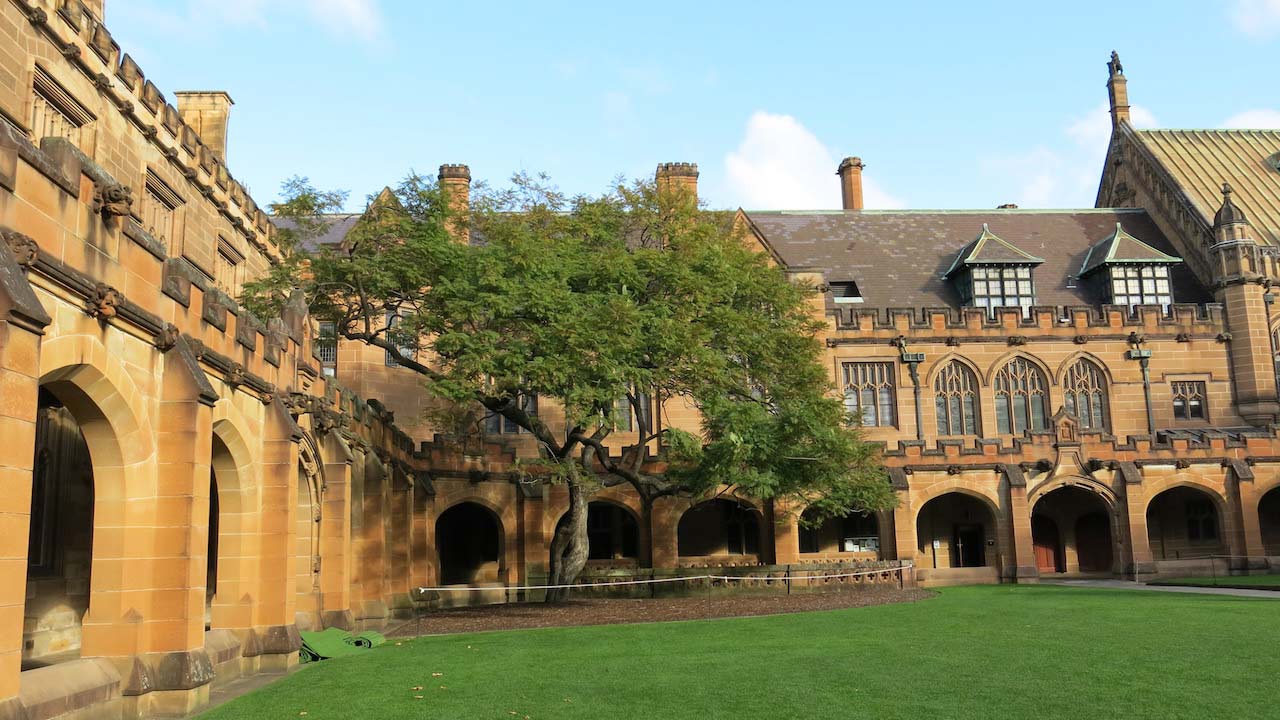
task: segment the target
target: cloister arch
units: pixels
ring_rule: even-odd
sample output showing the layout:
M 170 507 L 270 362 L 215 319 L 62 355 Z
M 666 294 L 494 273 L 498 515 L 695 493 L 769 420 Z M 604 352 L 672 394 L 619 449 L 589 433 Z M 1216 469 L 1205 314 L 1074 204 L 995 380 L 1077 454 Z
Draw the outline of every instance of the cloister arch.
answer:
M 1104 485 L 1101 493 L 1094 482 L 1082 481 L 1071 483 L 1059 483 L 1029 500 L 1032 506 L 1031 530 L 1037 568 L 1042 575 L 1058 573 L 1091 573 L 1112 574 L 1118 566 L 1117 526 L 1114 509 L 1114 497 Z
M 1146 512 L 1148 535 L 1152 556 L 1156 560 L 1185 560 L 1225 554 L 1228 548 L 1229 531 L 1225 506 L 1220 496 L 1211 488 L 1190 482 L 1181 482 L 1172 485 L 1152 496 L 1148 502 Z
M 632 510 L 621 504 L 606 500 L 596 499 L 589 502 L 587 508 L 587 518 L 589 551 L 588 560 L 593 561 L 635 561 L 639 555 L 639 524 L 638 519 Z M 565 511 L 557 522 L 556 531 L 567 522 L 569 512 Z
M 695 505 L 682 514 L 677 527 L 677 555 L 682 557 L 759 556 L 763 545 L 763 522 L 758 510 L 745 502 L 726 498 L 714 498 Z
M 998 507 L 987 496 L 959 488 L 937 493 L 924 501 L 916 515 L 917 555 L 919 566 L 931 569 L 998 567 L 1000 526 Z
M 799 551 L 801 555 L 823 554 L 828 555 L 839 554 L 861 559 L 883 559 L 881 529 L 877 514 L 852 512 L 842 517 L 828 517 L 815 524 L 816 508 L 807 508 L 799 517 Z
M 231 420 L 219 420 L 214 423 L 210 459 L 207 572 L 206 577 L 206 628 L 240 628 L 253 626 L 252 608 L 243 601 L 254 595 L 258 548 L 257 527 L 258 517 L 255 493 L 258 484 L 253 475 L 253 456 L 244 434 Z
M 96 339 L 85 336 L 66 336 L 49 342 L 42 348 L 38 406 L 44 417 L 44 433 L 38 432 L 33 444 L 33 499 L 28 571 L 28 601 L 24 606 L 25 622 L 23 661 L 29 667 L 103 654 L 102 634 L 85 632 L 91 618 L 119 618 L 127 608 L 122 598 L 129 592 L 125 539 L 131 520 L 155 502 L 155 474 L 150 462 L 153 448 L 138 392 L 117 358 L 111 357 Z
M 435 532 L 441 585 L 467 585 L 504 582 L 506 574 L 505 551 L 505 533 L 499 513 L 479 502 L 467 500 L 456 503 L 440 513 L 436 521 Z
M 1263 549 L 1267 556 L 1280 556 L 1280 486 L 1276 486 L 1265 493 L 1260 499 L 1257 506 L 1258 518 Z

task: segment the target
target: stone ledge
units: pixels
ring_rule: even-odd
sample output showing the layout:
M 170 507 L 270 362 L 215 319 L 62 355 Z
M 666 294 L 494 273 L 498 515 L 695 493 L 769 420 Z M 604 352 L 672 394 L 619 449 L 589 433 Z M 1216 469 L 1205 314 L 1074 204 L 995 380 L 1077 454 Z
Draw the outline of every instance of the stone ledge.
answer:
M 83 659 L 27 671 L 21 674 L 19 698 L 28 720 L 42 720 L 66 714 L 120 697 L 122 691 L 120 674 L 110 661 L 102 659 Z

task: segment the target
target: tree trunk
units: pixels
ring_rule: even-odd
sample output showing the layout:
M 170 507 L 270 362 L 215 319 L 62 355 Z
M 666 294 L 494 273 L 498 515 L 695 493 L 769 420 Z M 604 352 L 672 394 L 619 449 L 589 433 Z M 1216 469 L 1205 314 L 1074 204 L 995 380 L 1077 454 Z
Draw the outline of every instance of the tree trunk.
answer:
M 566 585 L 574 582 L 585 566 L 588 558 L 587 514 L 589 498 L 586 490 L 577 479 L 573 477 L 568 484 L 570 503 L 566 521 L 557 528 L 551 547 L 548 585 Z M 569 592 L 568 588 L 548 589 L 545 602 L 552 603 L 567 599 Z

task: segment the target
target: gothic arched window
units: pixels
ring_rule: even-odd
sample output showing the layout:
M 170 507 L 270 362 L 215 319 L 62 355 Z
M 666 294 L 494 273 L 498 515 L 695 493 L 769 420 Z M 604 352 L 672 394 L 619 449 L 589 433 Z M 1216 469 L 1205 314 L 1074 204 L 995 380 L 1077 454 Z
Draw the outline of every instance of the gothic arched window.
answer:
M 1076 417 L 1082 430 L 1097 431 L 1105 431 L 1108 416 L 1106 384 L 1104 375 L 1100 367 L 1091 361 L 1082 358 L 1070 366 L 1063 380 L 1065 410 Z
M 978 396 L 978 384 L 972 371 L 962 363 L 956 360 L 951 360 L 936 377 L 934 385 L 938 431 L 939 435 L 973 435 L 980 434 L 980 418 Z
M 1040 431 L 1047 429 L 1048 405 L 1047 382 L 1044 375 L 1035 364 L 1024 358 L 1015 358 L 1003 367 L 995 376 L 995 395 L 998 432 L 1002 434 L 1021 433 L 1027 430 Z

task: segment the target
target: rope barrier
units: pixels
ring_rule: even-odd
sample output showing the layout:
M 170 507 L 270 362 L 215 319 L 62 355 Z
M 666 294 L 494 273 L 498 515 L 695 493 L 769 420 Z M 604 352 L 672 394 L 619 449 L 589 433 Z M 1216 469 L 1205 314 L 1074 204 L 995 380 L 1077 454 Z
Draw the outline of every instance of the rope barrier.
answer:
M 633 585 L 647 585 L 698 580 L 740 581 L 745 580 L 787 582 L 788 581 L 834 579 L 883 574 L 887 572 L 902 571 L 913 567 L 913 563 L 904 563 L 893 567 L 847 573 L 811 575 L 793 575 L 789 577 L 753 576 L 701 575 L 604 582 L 543 585 L 496 585 L 485 587 L 463 586 L 453 586 L 417 587 L 418 592 L 463 592 L 510 591 L 613 587 Z

